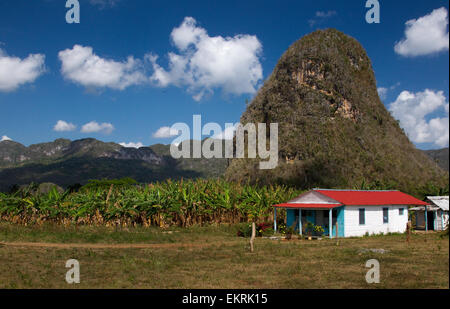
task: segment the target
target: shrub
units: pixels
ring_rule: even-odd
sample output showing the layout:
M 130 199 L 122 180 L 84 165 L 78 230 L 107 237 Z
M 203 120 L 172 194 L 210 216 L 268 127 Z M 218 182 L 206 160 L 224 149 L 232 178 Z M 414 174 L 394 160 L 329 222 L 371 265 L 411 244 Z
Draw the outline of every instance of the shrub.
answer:
M 286 232 L 286 224 L 283 222 L 277 224 L 277 229 L 278 233 L 283 234 L 287 233 Z
M 252 225 L 250 224 L 243 224 L 239 229 L 237 233 L 237 236 L 242 237 L 251 237 L 252 231 Z
M 273 235 L 274 231 L 271 224 L 269 223 L 261 223 L 256 225 L 256 232 L 255 237 L 269 236 Z M 252 225 L 247 223 L 240 226 L 237 233 L 237 236 L 242 237 L 251 237 L 252 229 Z
M 266 229 L 262 232 L 262 236 L 267 236 L 265 237 L 272 236 L 273 236 L 274 232 L 273 228 L 268 228 Z

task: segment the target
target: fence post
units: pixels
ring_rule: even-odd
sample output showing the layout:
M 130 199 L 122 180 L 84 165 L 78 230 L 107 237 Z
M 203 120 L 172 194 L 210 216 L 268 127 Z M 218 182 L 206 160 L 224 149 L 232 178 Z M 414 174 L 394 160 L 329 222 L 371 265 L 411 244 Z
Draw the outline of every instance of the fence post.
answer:
M 407 224 L 407 242 L 409 245 L 410 241 L 411 227 L 411 221 L 408 221 Z
M 251 252 L 254 252 L 254 246 L 253 246 L 256 234 L 256 228 L 254 220 L 252 223 L 252 232 L 250 242 L 250 246 Z

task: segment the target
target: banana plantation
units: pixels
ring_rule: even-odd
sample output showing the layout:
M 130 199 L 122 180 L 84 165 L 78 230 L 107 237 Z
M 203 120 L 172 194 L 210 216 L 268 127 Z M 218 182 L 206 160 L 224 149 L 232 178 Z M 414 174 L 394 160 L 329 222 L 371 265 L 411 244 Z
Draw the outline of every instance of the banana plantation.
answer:
M 284 186 L 260 186 L 247 184 L 231 183 L 220 179 L 198 180 L 191 180 L 167 181 L 149 184 L 116 184 L 112 182 L 101 185 L 87 185 L 75 190 L 59 191 L 54 187 L 46 193 L 39 193 L 33 185 L 23 188 L 12 193 L 0 193 L 0 216 L 2 220 L 14 223 L 27 225 L 34 224 L 40 225 L 47 222 L 65 225 L 91 225 L 122 226 L 158 226 L 163 227 L 176 226 L 185 227 L 197 224 L 218 223 L 234 223 L 245 222 L 254 220 L 261 221 L 273 220 L 272 213 L 272 205 L 286 201 L 298 195 L 300 191 Z

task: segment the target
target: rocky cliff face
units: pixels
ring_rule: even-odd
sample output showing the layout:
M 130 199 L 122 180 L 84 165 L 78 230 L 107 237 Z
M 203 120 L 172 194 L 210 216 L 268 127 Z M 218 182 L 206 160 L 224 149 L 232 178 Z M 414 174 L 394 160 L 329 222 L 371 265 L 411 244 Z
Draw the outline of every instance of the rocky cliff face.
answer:
M 29 157 L 25 155 L 27 148 L 21 144 L 11 141 L 2 141 L 0 144 L 0 167 L 10 166 L 18 163 L 24 161 L 29 160 Z
M 279 150 L 280 164 L 275 170 L 263 171 L 258 169 L 257 160 L 233 159 L 226 173 L 228 180 L 248 180 L 261 183 L 283 182 L 302 187 L 354 187 L 364 182 L 376 182 L 386 186 L 404 189 L 430 182 L 444 183 L 448 176 L 433 162 L 413 145 L 379 99 L 376 82 L 370 59 L 361 45 L 354 39 L 334 29 L 313 32 L 294 43 L 282 56 L 271 75 L 241 117 L 241 123 L 279 123 Z
M 151 148 L 147 147 L 143 147 L 139 149 L 122 147 L 118 151 L 111 154 L 107 154 L 106 156 L 116 159 L 129 160 L 138 160 L 143 161 L 149 163 L 160 165 L 167 164 L 163 157 L 158 156 Z

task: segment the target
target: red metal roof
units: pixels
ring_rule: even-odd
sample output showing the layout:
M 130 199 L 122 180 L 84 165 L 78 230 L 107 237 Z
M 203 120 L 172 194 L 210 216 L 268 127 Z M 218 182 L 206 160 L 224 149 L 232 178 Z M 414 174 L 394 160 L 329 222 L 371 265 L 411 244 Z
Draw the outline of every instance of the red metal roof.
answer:
M 369 191 L 347 190 L 333 190 L 315 189 L 314 191 L 320 193 L 341 203 L 345 205 L 374 205 L 372 206 L 381 205 L 427 205 L 429 204 L 414 197 L 399 191 Z
M 286 208 L 325 209 L 329 209 L 345 205 L 352 206 L 352 205 L 359 206 L 371 206 L 394 205 L 403 205 L 420 206 L 429 205 L 429 203 L 417 199 L 412 196 L 399 191 L 381 191 L 341 190 L 314 189 L 314 191 L 324 195 L 338 202 L 337 204 L 317 203 L 291 203 L 289 202 L 276 205 L 272 207 Z M 304 195 L 305 193 L 299 196 Z
M 344 205 L 340 204 L 328 204 L 320 203 L 322 204 L 316 203 L 283 203 L 281 204 L 275 205 L 272 207 L 287 208 L 293 208 L 312 209 L 319 209 L 317 208 L 324 209 L 329 209 L 342 206 Z

